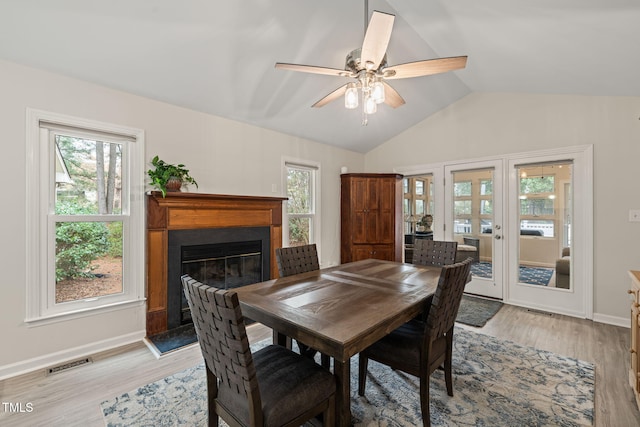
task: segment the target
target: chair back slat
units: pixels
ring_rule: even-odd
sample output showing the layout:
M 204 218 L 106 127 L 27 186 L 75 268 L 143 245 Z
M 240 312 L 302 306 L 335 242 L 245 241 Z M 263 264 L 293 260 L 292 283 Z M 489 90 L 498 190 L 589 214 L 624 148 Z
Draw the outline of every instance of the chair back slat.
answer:
M 469 258 L 459 263 L 443 266 L 436 291 L 433 298 L 426 321 L 426 335 L 432 340 L 438 339 L 453 328 L 464 290 L 466 284 L 468 280 L 472 258 Z
M 281 277 L 285 277 L 305 272 L 319 270 L 319 264 L 316 244 L 310 244 L 308 245 L 296 246 L 276 249 L 276 257 L 279 275 Z
M 423 239 L 417 239 L 414 243 L 413 264 L 428 266 L 441 266 L 453 264 L 455 261 L 458 243 L 454 241 L 439 241 Z
M 226 387 L 238 394 L 241 400 L 259 401 L 260 398 L 256 373 L 238 297 L 235 292 L 217 289 L 201 283 L 185 274 L 182 280 L 194 324 L 205 362 L 218 379 L 218 387 Z

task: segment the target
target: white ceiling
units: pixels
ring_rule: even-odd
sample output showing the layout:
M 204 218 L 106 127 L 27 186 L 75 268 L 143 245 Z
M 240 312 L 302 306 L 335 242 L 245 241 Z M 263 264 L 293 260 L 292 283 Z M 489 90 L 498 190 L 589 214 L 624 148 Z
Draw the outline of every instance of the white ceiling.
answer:
M 440 57 L 468 55 L 467 68 L 449 73 L 390 82 L 406 100 L 406 105 L 393 109 L 385 105 L 362 127 L 360 110 L 346 110 L 340 100 L 316 110 L 309 106 L 349 80 L 344 78 L 276 70 L 273 65 L 279 61 L 343 69 L 345 55 L 362 44 L 364 29 L 364 0 L 228 0 L 0 0 L 0 58 L 47 70 L 162 101 L 364 153 L 472 92 L 516 92 L 558 94 L 640 96 L 640 0 L 370 0 L 369 8 L 397 15 L 387 53 L 389 65 Z

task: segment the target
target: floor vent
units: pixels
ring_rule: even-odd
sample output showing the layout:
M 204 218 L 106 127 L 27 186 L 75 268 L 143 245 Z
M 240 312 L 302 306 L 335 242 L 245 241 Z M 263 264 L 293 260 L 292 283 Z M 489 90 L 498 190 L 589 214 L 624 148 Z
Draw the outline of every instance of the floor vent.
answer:
M 47 375 L 51 375 L 55 374 L 75 368 L 88 364 L 92 363 L 92 360 L 89 358 L 84 358 L 69 362 L 53 367 L 47 369 Z
M 535 314 L 539 314 L 551 317 L 555 316 L 554 315 L 554 313 L 547 312 L 539 310 L 533 309 L 527 309 L 527 311 Z

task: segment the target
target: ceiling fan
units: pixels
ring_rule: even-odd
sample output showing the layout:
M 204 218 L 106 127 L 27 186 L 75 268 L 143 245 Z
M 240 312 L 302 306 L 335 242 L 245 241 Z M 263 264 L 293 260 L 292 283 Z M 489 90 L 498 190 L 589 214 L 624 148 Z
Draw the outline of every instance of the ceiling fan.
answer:
M 338 88 L 315 103 L 312 107 L 319 108 L 343 96 L 345 100 L 345 107 L 350 109 L 357 108 L 359 103 L 358 88 L 361 92 L 363 107 L 363 125 L 367 125 L 367 115 L 375 113 L 377 109 L 377 104 L 384 103 L 395 109 L 406 103 L 396 90 L 388 84 L 386 80 L 409 78 L 437 74 L 464 68 L 466 66 L 467 56 L 461 56 L 424 60 L 391 66 L 387 64 L 386 51 L 390 38 L 395 16 L 384 12 L 374 11 L 367 27 L 368 11 L 368 0 L 365 0 L 365 34 L 362 47 L 352 51 L 347 55 L 344 69 L 340 69 L 278 62 L 275 67 L 281 69 L 317 74 L 330 75 L 350 78 L 354 80 Z

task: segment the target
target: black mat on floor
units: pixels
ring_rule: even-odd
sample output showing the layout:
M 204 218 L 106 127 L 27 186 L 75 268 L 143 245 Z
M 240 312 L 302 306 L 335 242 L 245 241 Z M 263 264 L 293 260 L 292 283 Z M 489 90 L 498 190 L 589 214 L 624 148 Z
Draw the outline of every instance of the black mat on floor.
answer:
M 147 337 L 156 348 L 160 354 L 166 353 L 179 348 L 193 343 L 197 341 L 197 337 L 194 326 L 193 324 L 186 324 L 174 329 L 151 336 Z
M 457 322 L 462 323 L 476 327 L 482 327 L 499 311 L 503 304 L 501 301 L 494 300 L 464 295 L 463 296 L 456 320 Z

